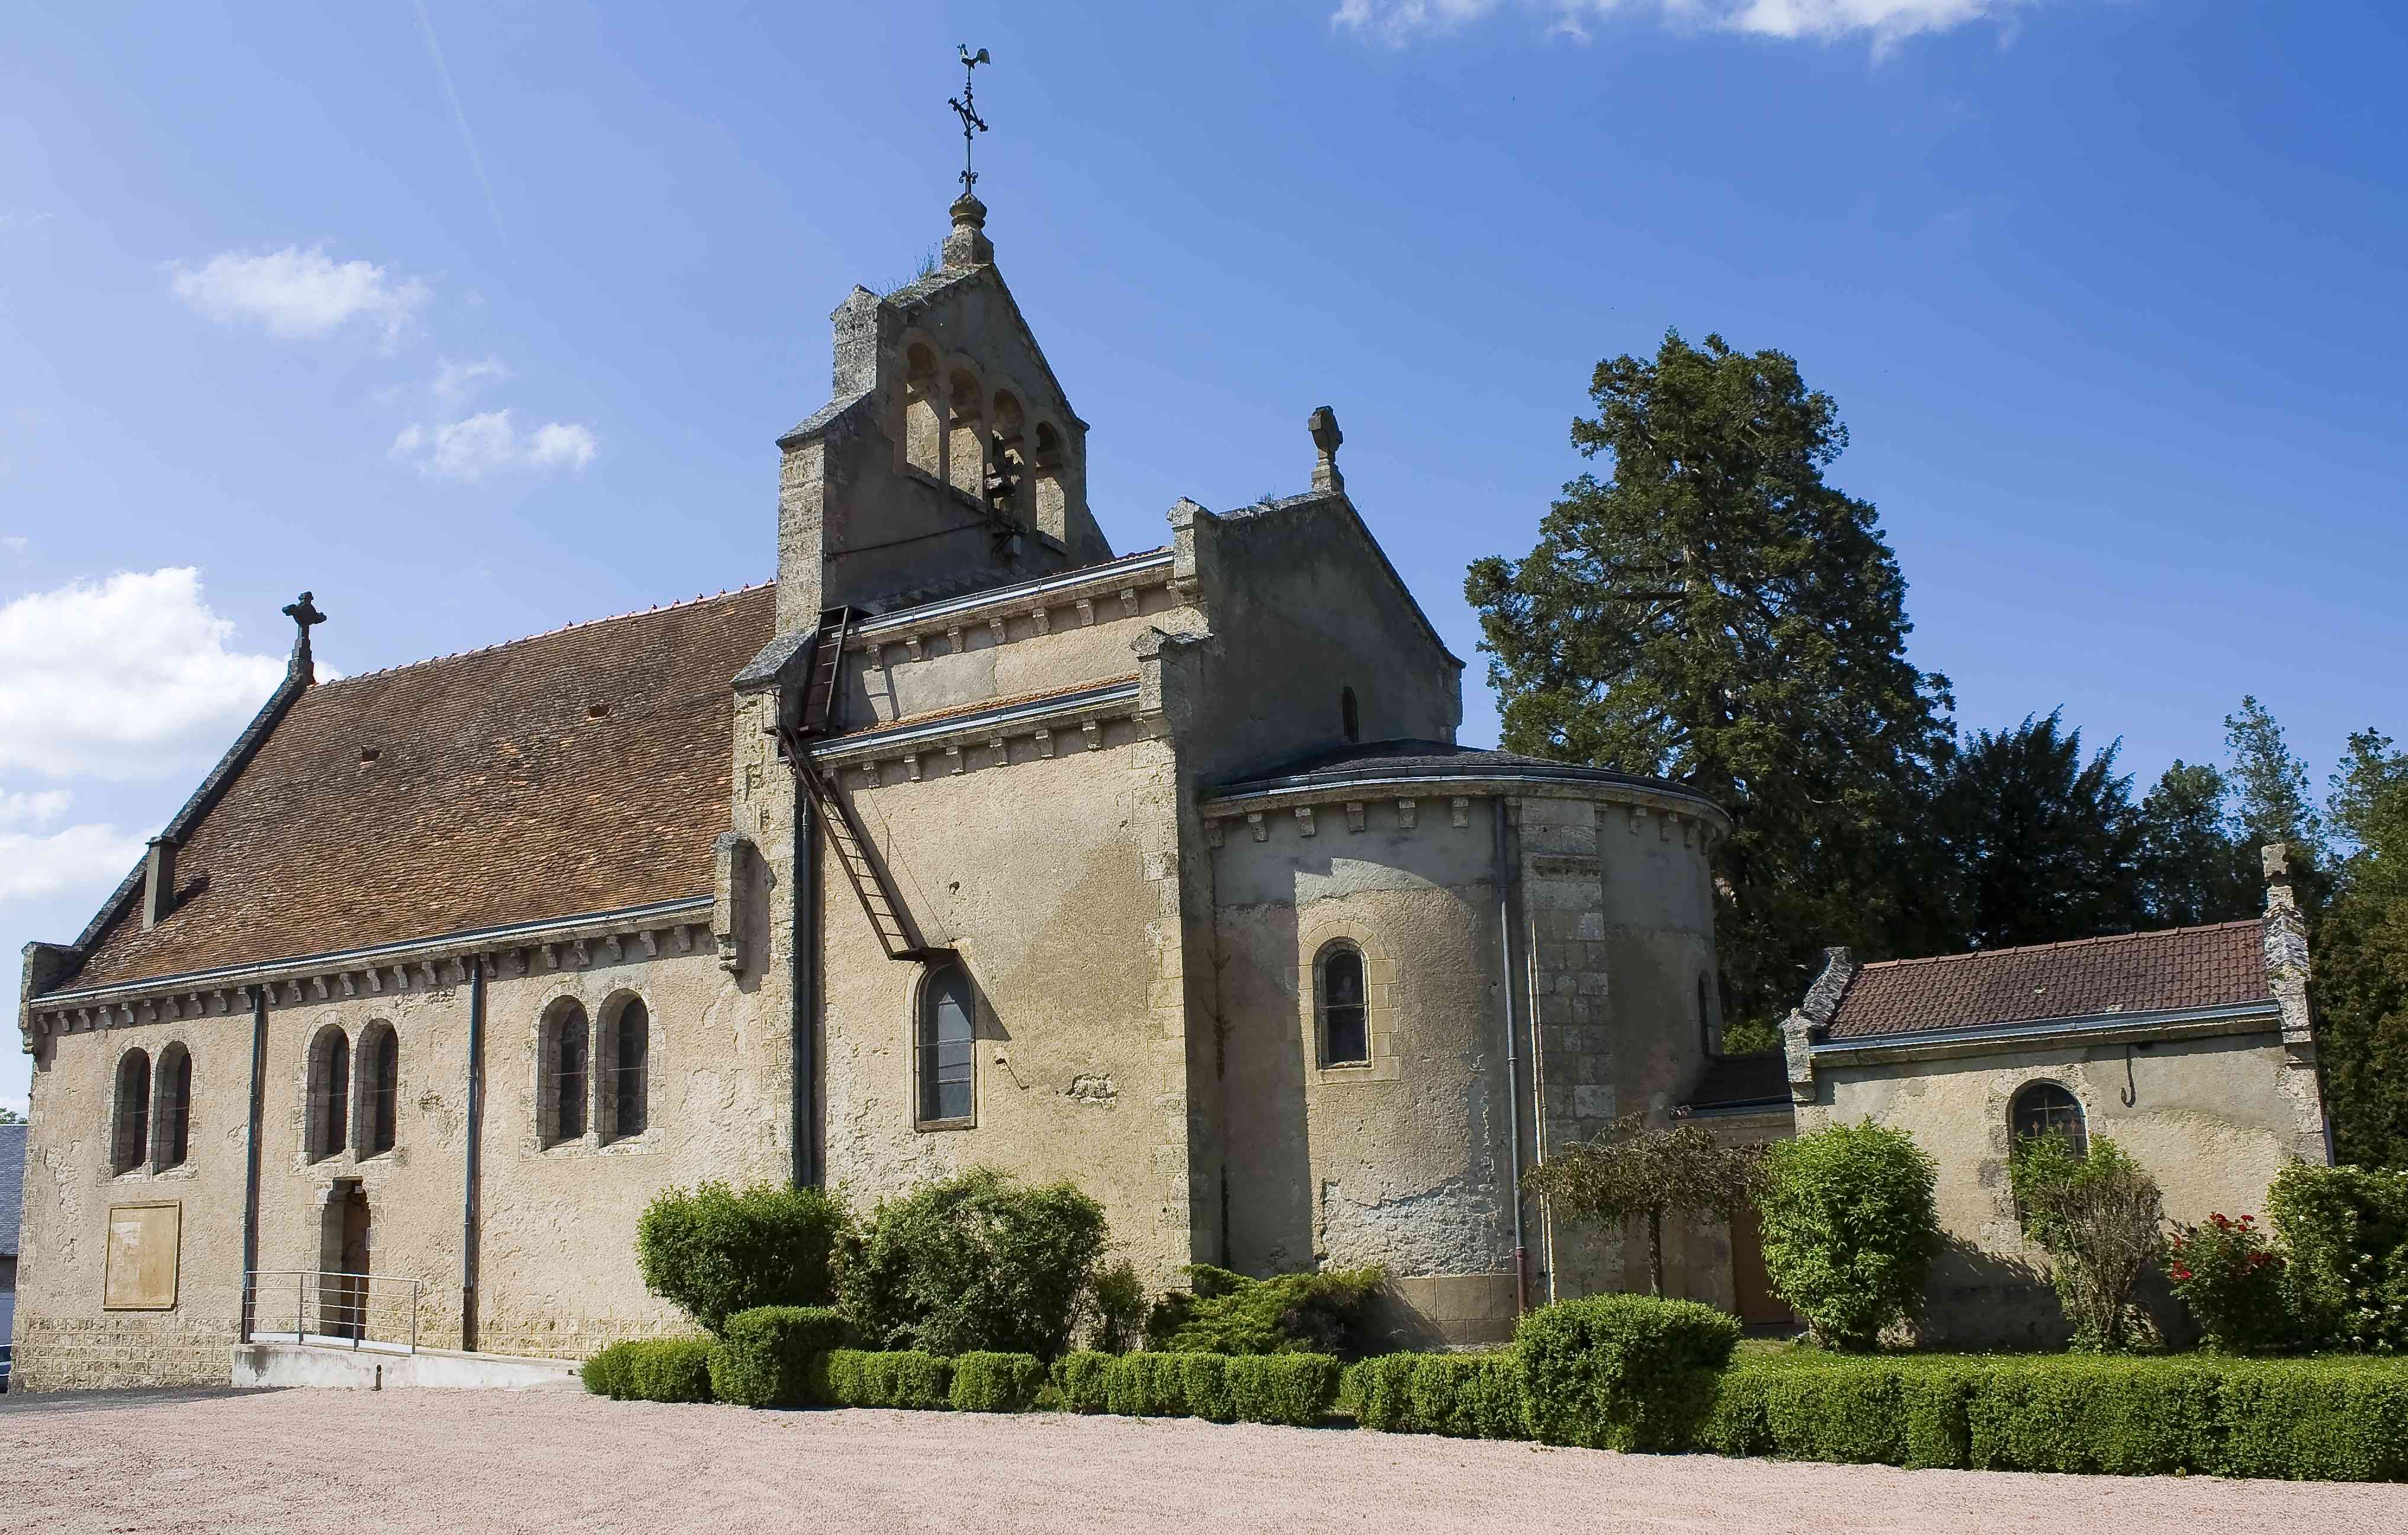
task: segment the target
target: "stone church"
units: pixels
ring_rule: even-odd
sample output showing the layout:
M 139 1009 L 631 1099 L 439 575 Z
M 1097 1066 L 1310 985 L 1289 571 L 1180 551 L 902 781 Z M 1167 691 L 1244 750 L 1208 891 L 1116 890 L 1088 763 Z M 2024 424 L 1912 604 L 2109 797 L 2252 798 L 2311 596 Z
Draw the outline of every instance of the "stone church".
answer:
M 986 1164 L 1038 1180 L 1070 1179 L 1105 1203 L 1120 1253 L 1155 1285 L 1203 1261 L 1259 1272 L 1379 1264 L 1392 1274 L 1386 1324 L 1398 1343 L 1495 1341 L 1549 1296 L 1644 1284 L 1644 1250 L 1614 1233 L 1573 1232 L 1515 1192 L 1535 1160 L 1642 1110 L 1759 1138 L 1865 1101 L 1957 1105 L 2000 1122 L 1969 1154 L 1976 1180 L 2007 1127 L 1999 1072 L 2031 1071 L 1983 1056 L 1988 1075 L 1955 1097 L 1931 1084 L 1975 1057 L 2032 1046 L 1983 1031 L 1978 1040 L 1813 1036 L 1874 983 L 1856 977 L 1816 988 L 1783 1058 L 1718 1054 L 1711 855 L 1724 811 L 1676 784 L 1455 743 L 1462 670 L 1383 553 L 1341 478 L 1338 423 L 1312 411 L 1308 489 L 1219 513 L 1186 499 L 1168 510 L 1167 541 L 1117 552 L 1092 515 L 1086 430 L 1000 274 L 977 199 L 953 205 L 940 270 L 883 296 L 857 287 L 834 311 L 833 398 L 781 438 L 775 581 L 466 653 L 321 683 L 310 629 L 330 617 L 308 593 L 283 682 L 71 943 L 29 945 L 20 997 L 23 1045 L 35 1059 L 15 1346 L 20 1384 L 31 1387 L 226 1380 L 230 1347 L 248 1336 L 403 1340 L 432 1348 L 568 1359 L 683 1320 L 645 1292 L 632 1248 L 638 1211 L 659 1190 L 720 1178 L 835 1185 L 863 1206 L 929 1175 Z M 2293 1150 L 2312 1118 L 2286 1054 L 2289 1015 L 2255 993 L 2205 1020 L 2151 1015 L 2172 1046 L 2280 1085 L 2243 1096 Z M 1672 1233 L 1674 1284 L 1769 1318 L 1747 1232 Z M 2041 1032 L 2053 1079 L 2093 1095 L 2139 1018 Z M 2212 1118 L 2232 1094 L 2221 1079 L 2192 1094 Z

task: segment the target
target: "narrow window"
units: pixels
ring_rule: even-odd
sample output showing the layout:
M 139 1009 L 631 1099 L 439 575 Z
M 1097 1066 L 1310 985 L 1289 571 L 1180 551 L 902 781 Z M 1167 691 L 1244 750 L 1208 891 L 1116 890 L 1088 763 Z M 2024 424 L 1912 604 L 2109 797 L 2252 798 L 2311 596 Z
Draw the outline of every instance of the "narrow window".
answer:
M 1354 691 L 1350 687 L 1343 687 L 1341 691 L 1341 723 L 1344 740 L 1350 743 L 1359 742 L 1361 736 L 1358 702 Z
M 1715 1054 L 1707 977 L 1700 972 L 1696 983 L 1697 1015 L 1701 1049 L 1709 1056 Z
M 588 1024 L 583 1009 L 572 999 L 557 1012 L 546 1030 L 541 1048 L 543 1142 L 548 1146 L 582 1140 L 586 1127 Z
M 150 1058 L 145 1051 L 130 1050 L 121 1060 L 116 1082 L 112 1120 L 111 1166 L 114 1173 L 133 1172 L 142 1165 L 149 1143 L 151 1078 Z
M 151 1159 L 154 1170 L 164 1170 L 182 1165 L 189 1155 L 189 1121 L 192 1066 L 188 1049 L 180 1043 L 172 1043 L 162 1052 L 156 1073 L 156 1088 L 152 1096 L 155 1141 Z
M 917 1047 L 920 1121 L 926 1123 L 969 1120 L 974 1113 L 974 999 L 966 971 L 958 963 L 947 963 L 930 971 L 922 988 Z
M 620 1010 L 610 1028 L 603 1064 L 606 1079 L 601 1100 L 609 1112 L 608 1138 L 614 1140 L 641 1135 L 647 1127 L 649 1017 L 643 1001 L 630 997 Z
M 1360 951 L 1346 943 L 1327 949 L 1320 961 L 1316 990 L 1318 1004 L 1322 1066 L 1367 1065 L 1369 1059 L 1364 964 Z
M 2057 1083 L 2042 1081 L 2029 1083 L 2015 1095 L 2011 1112 L 2012 1129 L 2017 1142 L 2053 1133 L 2063 1134 L 2076 1156 L 2086 1156 L 2086 1130 L 2081 1104 L 2069 1090 Z
M 348 1136 L 351 1057 L 348 1039 L 340 1027 L 330 1025 L 320 1032 L 310 1051 L 306 1151 L 310 1160 L 322 1160 L 342 1151 Z
M 360 1108 L 362 1120 L 362 1155 L 373 1156 L 394 1150 L 397 1121 L 398 1063 L 397 1034 L 391 1025 L 379 1023 L 369 1026 L 362 1043 Z

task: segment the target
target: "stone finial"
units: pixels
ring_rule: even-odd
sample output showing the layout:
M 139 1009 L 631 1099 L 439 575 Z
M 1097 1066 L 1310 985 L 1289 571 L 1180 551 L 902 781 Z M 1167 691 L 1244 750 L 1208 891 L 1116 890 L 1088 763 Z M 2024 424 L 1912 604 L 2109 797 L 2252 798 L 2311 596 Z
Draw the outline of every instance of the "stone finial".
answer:
M 2273 842 L 2261 848 L 2262 866 L 2267 885 L 2267 908 L 2269 911 L 2297 909 L 2291 865 L 2292 849 L 2288 842 Z
M 1344 481 L 1335 463 L 1335 455 L 1342 441 L 1342 435 L 1331 407 L 1324 406 L 1314 409 L 1307 422 L 1317 451 L 1317 459 L 1312 481 L 1312 489 L 1317 493 L 1343 493 Z
M 982 232 L 987 208 L 974 195 L 967 193 L 951 205 L 952 229 L 942 245 L 943 266 L 949 271 L 965 271 L 994 263 L 993 244 Z
M 316 608 L 311 592 L 304 591 L 295 602 L 285 606 L 281 611 L 295 622 L 297 633 L 288 666 L 288 673 L 301 676 L 309 682 L 315 682 L 310 633 L 311 627 L 326 621 L 326 615 Z

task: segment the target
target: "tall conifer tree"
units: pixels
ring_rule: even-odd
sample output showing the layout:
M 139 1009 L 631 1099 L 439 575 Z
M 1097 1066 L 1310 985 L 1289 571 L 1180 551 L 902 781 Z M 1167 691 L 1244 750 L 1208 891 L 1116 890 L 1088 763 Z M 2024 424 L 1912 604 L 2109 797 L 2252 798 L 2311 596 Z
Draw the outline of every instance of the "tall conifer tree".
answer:
M 1938 829 L 1955 873 L 1956 926 L 1967 943 L 1979 948 L 2000 948 L 2132 931 L 2143 919 L 2140 889 L 2141 824 L 2129 798 L 2129 777 L 2114 773 L 2120 740 L 2083 762 L 2080 730 L 2061 730 L 2059 712 L 2042 718 L 2028 715 L 2014 730 L 1980 731 L 1960 750 L 1943 776 L 1938 802 Z
M 1467 597 L 1480 612 L 1509 750 L 1674 779 L 1711 796 L 1732 813 L 1738 832 L 1717 847 L 1718 938 L 1733 1018 L 1764 1020 L 1794 1005 L 1811 981 L 1819 947 L 1846 942 L 1875 955 L 1930 946 L 1928 903 L 1914 898 L 1931 775 L 1951 747 L 1948 681 L 1907 661 L 1903 580 L 1870 505 L 1826 484 L 1823 472 L 1847 442 L 1833 399 L 1804 385 L 1794 360 L 1779 351 L 1735 352 L 1717 335 L 1694 347 L 1672 332 L 1651 359 L 1626 355 L 1598 364 L 1591 383 L 1597 416 L 1574 420 L 1570 438 L 1582 453 L 1610 460 L 1611 479 L 1585 475 L 1567 485 L 1527 558 L 1480 560 L 1468 572 Z
M 2166 769 L 2141 805 L 2141 892 L 2152 925 L 2198 925 L 2254 916 L 2262 907 L 2264 892 L 2258 854 L 2229 812 L 2226 777 L 2212 763 L 2188 764 L 2178 759 Z

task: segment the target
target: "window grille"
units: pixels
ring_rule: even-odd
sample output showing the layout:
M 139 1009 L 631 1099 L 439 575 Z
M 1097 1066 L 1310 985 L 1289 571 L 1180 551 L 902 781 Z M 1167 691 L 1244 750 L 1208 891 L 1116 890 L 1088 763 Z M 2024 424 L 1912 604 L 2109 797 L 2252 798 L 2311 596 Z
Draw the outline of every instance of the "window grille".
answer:
M 148 1148 L 151 1085 L 150 1065 L 147 1053 L 135 1049 L 121 1059 L 116 1084 L 111 1156 L 112 1171 L 119 1173 L 133 1171 L 142 1165 Z
M 967 1120 L 973 1116 L 975 1104 L 974 1000 L 967 973 L 958 963 L 948 963 L 932 971 L 924 984 L 921 999 L 918 1048 L 920 1118 L 923 1122 Z
M 2014 1135 L 2017 1142 L 2053 1133 L 2063 1134 L 2076 1156 L 2086 1156 L 2086 1128 L 2081 1104 L 2068 1089 L 2054 1082 L 2036 1082 L 2026 1086 L 2015 1097 L 2011 1113 Z
M 1319 1006 L 1322 1066 L 1366 1065 L 1369 1058 L 1364 964 L 1361 953 L 1350 945 L 1340 945 L 1326 952 L 1321 960 L 1317 994 Z
M 155 1169 L 163 1170 L 182 1165 L 188 1159 L 192 1065 L 189 1051 L 180 1043 L 169 1045 L 162 1054 L 153 1097 L 153 1114 L 157 1144 L 153 1159 Z
M 649 1016 L 643 1001 L 631 997 L 620 1010 L 612 1025 L 602 1066 L 601 1101 L 609 1107 L 610 1139 L 623 1139 L 642 1134 L 648 1126 L 648 1078 Z
M 374 1026 L 363 1046 L 364 1067 L 362 1097 L 363 1133 L 363 1155 L 377 1155 L 393 1150 L 395 1142 L 397 1123 L 398 1060 L 397 1033 L 391 1026 Z
M 543 1053 L 546 1145 L 582 1140 L 586 1129 L 588 1044 L 588 1022 L 582 1008 L 571 1001 L 552 1022 Z
M 329 1027 L 321 1033 L 312 1053 L 309 1081 L 307 1151 L 312 1161 L 333 1156 L 343 1149 L 349 1129 L 350 1053 L 348 1038 L 339 1027 Z

